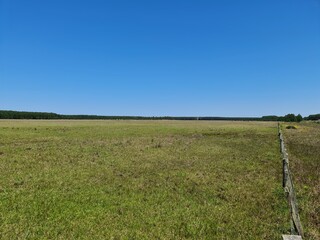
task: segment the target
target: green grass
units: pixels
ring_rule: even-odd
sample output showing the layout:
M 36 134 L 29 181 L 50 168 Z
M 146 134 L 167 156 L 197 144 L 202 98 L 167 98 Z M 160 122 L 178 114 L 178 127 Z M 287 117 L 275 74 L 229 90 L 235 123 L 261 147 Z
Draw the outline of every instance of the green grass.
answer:
M 281 234 L 289 232 L 289 211 L 281 183 L 281 163 L 276 124 L 256 122 L 154 121 L 0 121 L 0 239 L 7 239 L 247 239 L 280 239 Z
M 315 240 L 320 239 L 320 124 L 308 122 L 294 125 L 298 128 L 296 130 L 292 129 L 285 129 L 284 131 L 289 154 L 290 168 L 292 173 L 300 211 L 300 216 L 305 233 L 306 239 L 313 239 Z

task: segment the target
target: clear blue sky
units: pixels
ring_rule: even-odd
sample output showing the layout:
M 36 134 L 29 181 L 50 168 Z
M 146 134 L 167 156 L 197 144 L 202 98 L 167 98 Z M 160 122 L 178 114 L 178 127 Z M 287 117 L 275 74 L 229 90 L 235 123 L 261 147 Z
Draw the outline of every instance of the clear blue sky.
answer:
M 0 109 L 36 111 L 46 111 L 69 114 L 132 115 L 161 116 L 165 115 L 180 116 L 255 116 L 274 114 L 299 113 L 306 115 L 320 112 L 320 0 L 269 0 L 265 1 L 229 0 L 224 1 L 204 0 L 144 0 L 111 0 L 56 0 L 52 1 L 34 0 L 0 0 Z

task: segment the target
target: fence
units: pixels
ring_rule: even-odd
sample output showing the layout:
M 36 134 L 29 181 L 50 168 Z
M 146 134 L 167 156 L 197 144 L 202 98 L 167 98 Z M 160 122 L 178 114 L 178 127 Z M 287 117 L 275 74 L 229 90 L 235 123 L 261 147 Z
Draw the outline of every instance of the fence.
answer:
M 287 196 L 290 209 L 291 224 L 291 236 L 283 235 L 283 239 L 294 239 L 299 236 L 296 236 L 292 236 L 293 235 L 301 235 L 298 237 L 303 236 L 303 230 L 300 219 L 298 209 L 297 201 L 293 183 L 289 167 L 289 163 L 288 154 L 285 146 L 283 134 L 282 133 L 280 124 L 278 122 L 278 131 L 280 142 L 280 150 L 282 155 L 283 167 L 283 186 Z

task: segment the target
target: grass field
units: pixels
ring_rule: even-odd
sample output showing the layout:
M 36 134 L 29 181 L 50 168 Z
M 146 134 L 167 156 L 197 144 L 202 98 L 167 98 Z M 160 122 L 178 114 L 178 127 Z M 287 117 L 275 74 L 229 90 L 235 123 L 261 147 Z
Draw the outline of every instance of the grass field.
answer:
M 317 240 L 320 239 L 320 124 L 312 123 L 294 124 L 297 128 L 296 130 L 292 129 L 285 129 L 285 124 L 284 126 L 286 139 L 290 162 L 290 168 L 293 173 L 293 179 L 295 184 L 295 188 L 297 192 L 298 200 L 300 211 L 300 216 L 305 231 L 306 239 L 313 239 Z
M 278 239 L 290 229 L 289 218 L 289 210 L 282 187 L 281 161 L 276 127 L 276 123 L 248 122 L 161 121 L 0 121 L 0 239 L 7 239 L 247 239 Z M 317 200 L 310 198 L 302 201 L 302 205 Z M 290 145 L 296 144 L 290 140 Z M 309 191 L 302 187 L 302 191 Z

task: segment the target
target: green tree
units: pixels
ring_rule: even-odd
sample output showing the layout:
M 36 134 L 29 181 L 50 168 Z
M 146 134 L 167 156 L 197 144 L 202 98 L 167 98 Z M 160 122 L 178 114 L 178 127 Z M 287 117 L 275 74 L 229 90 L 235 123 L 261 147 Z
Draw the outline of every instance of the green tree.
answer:
M 296 121 L 299 122 L 301 122 L 303 120 L 303 116 L 302 118 L 301 114 L 298 114 L 296 117 Z
M 289 122 L 295 122 L 296 121 L 296 117 L 295 114 L 288 114 L 284 116 L 284 121 Z

